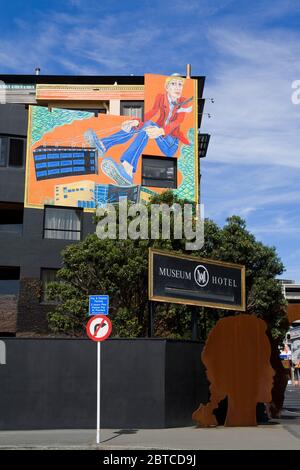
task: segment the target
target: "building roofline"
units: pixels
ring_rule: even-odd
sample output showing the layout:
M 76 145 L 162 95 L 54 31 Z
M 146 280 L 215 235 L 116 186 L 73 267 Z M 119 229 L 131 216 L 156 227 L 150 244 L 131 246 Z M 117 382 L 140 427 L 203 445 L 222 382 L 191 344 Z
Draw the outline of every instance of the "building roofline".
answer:
M 107 75 L 39 75 L 31 74 L 33 75 L 11 74 L 0 74 L 0 80 L 9 83 L 35 84 L 42 83 L 63 83 L 70 84 L 74 83 L 89 84 L 113 84 L 117 81 L 120 84 L 144 84 L 144 76 L 126 75 L 113 75 L 115 76 Z M 193 76 L 192 79 L 204 80 L 205 76 Z
M 117 80 L 118 84 L 144 84 L 144 76 L 116 76 L 90 75 L 92 76 L 84 75 L 36 75 L 8 74 L 4 74 L 0 76 L 0 80 L 6 83 L 13 84 L 11 83 L 18 84 L 114 84 Z
M 31 74 L 33 75 L 11 74 L 0 74 L 0 81 L 1 81 L 7 84 L 22 84 L 26 85 L 47 84 L 79 84 L 86 85 L 90 84 L 105 85 L 114 85 L 116 81 L 118 85 L 144 85 L 144 76 L 126 75 L 113 75 L 115 76 L 107 75 L 39 75 Z M 202 98 L 205 81 L 205 76 L 193 76 L 190 78 L 198 80 L 198 98 Z

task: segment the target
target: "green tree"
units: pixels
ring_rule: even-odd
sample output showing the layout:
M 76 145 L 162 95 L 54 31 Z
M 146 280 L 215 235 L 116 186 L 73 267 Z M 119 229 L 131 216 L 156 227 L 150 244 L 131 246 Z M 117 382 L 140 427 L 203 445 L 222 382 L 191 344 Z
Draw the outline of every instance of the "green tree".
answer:
M 63 252 L 63 267 L 58 273 L 58 282 L 51 284 L 48 289 L 49 297 L 59 301 L 54 311 L 49 314 L 49 325 L 55 331 L 75 335 L 84 334 L 88 308 L 88 296 L 100 292 L 109 294 L 111 301 L 111 316 L 114 322 L 114 336 L 146 336 L 148 316 L 147 286 L 148 282 L 148 248 L 151 246 L 184 253 L 186 239 L 176 240 L 171 229 L 171 237 L 167 240 L 112 240 L 108 239 L 100 240 L 94 233 L 79 243 L 68 246 Z M 225 226 L 221 228 L 211 220 L 205 220 L 205 243 L 201 250 L 189 253 L 198 256 L 242 264 L 246 266 L 246 277 L 247 311 L 264 319 L 268 324 L 271 336 L 279 342 L 283 339 L 287 326 L 285 310 L 285 302 L 280 285 L 275 278 L 283 272 L 284 267 L 277 254 L 275 248 L 263 245 L 247 230 L 245 222 L 239 217 L 233 216 L 227 219 Z M 156 307 L 155 331 L 157 336 L 179 338 L 190 338 L 191 311 L 194 307 L 162 303 Z M 204 340 L 211 328 L 220 317 L 236 312 L 207 308 L 198 308 L 198 327 Z M 178 200 L 171 192 L 166 192 L 151 199 L 151 203 L 165 203 L 171 206 L 175 203 L 182 205 L 187 201 Z M 149 228 L 150 233 L 150 203 L 148 206 Z
M 58 273 L 58 282 L 50 284 L 48 291 L 49 297 L 59 300 L 54 311 L 49 314 L 49 325 L 54 332 L 62 332 L 72 335 L 83 335 L 88 317 L 88 295 L 103 293 L 110 295 L 110 314 L 113 324 L 113 337 L 143 337 L 147 335 L 148 323 L 148 248 L 151 246 L 184 253 L 186 239 L 176 240 L 172 229 L 170 239 L 164 240 L 112 240 L 108 239 L 100 240 L 94 233 L 80 243 L 68 246 L 63 252 L 63 267 Z M 237 216 L 228 217 L 223 229 L 211 220 L 205 220 L 205 243 L 201 250 L 189 253 L 197 256 L 241 264 L 246 266 L 246 296 L 247 312 L 258 316 L 266 321 L 272 348 L 272 366 L 276 370 L 274 399 L 278 410 L 282 404 L 283 396 L 286 380 L 278 355 L 278 347 L 282 341 L 288 326 L 285 301 L 280 284 L 276 279 L 285 269 L 274 248 L 267 246 L 256 240 L 253 234 L 248 231 L 244 220 Z M 193 307 L 184 305 L 157 303 L 155 318 L 155 336 L 182 339 L 191 339 L 191 315 Z M 241 312 L 199 307 L 197 311 L 197 324 L 201 339 L 205 340 L 210 330 L 219 319 L 225 315 L 235 315 Z M 171 206 L 176 202 L 182 206 L 186 201 L 179 200 L 170 192 L 152 198 L 151 203 L 165 203 Z M 147 206 L 150 234 L 150 202 Z

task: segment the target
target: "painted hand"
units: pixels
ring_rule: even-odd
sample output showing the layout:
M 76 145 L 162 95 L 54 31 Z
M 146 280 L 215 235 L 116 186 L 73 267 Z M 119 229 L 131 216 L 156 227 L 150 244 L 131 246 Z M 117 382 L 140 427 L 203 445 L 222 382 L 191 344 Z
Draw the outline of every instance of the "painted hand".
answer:
M 145 130 L 147 134 L 150 139 L 155 139 L 159 137 L 160 136 L 164 135 L 165 133 L 163 129 L 159 127 L 153 126 L 154 127 L 149 127 L 145 129 Z
M 129 132 L 131 131 L 133 127 L 137 127 L 139 125 L 139 121 L 137 120 L 127 120 L 122 123 L 121 128 L 124 132 Z

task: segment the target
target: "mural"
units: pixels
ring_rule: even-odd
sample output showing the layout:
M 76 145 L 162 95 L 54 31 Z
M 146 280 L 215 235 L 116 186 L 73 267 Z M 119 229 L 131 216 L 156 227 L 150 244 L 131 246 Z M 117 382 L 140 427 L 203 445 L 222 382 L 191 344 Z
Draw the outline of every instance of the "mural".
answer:
M 28 141 L 25 198 L 25 206 L 43 208 L 44 204 L 81 207 L 87 210 L 92 210 L 101 205 L 118 202 L 119 198 L 126 197 L 132 201 L 148 200 L 152 194 L 164 191 L 165 188 L 154 186 L 163 173 L 165 178 L 177 181 L 175 192 L 179 197 L 196 200 L 197 188 L 197 144 L 197 92 L 195 80 L 174 76 L 145 75 L 144 119 L 98 114 L 88 112 L 54 108 L 51 112 L 47 107 L 31 106 Z M 142 156 L 152 156 L 176 159 L 177 165 L 162 167 L 150 161 L 151 179 L 144 178 Z M 143 181 L 151 184 L 145 185 Z

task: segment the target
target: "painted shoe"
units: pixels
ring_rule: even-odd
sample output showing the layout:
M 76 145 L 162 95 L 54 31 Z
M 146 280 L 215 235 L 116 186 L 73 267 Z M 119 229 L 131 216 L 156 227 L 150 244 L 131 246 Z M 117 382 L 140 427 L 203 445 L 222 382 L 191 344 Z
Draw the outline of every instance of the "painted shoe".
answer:
M 98 152 L 98 155 L 101 156 L 105 154 L 106 150 L 105 146 L 101 140 L 101 139 L 98 138 L 95 132 L 91 129 L 88 129 L 84 134 L 84 138 L 89 145 L 96 148 Z
M 102 160 L 101 167 L 103 173 L 114 181 L 117 185 L 121 186 L 125 186 L 132 185 L 133 180 L 131 176 L 125 171 L 122 165 L 115 162 L 112 158 L 109 157 Z

